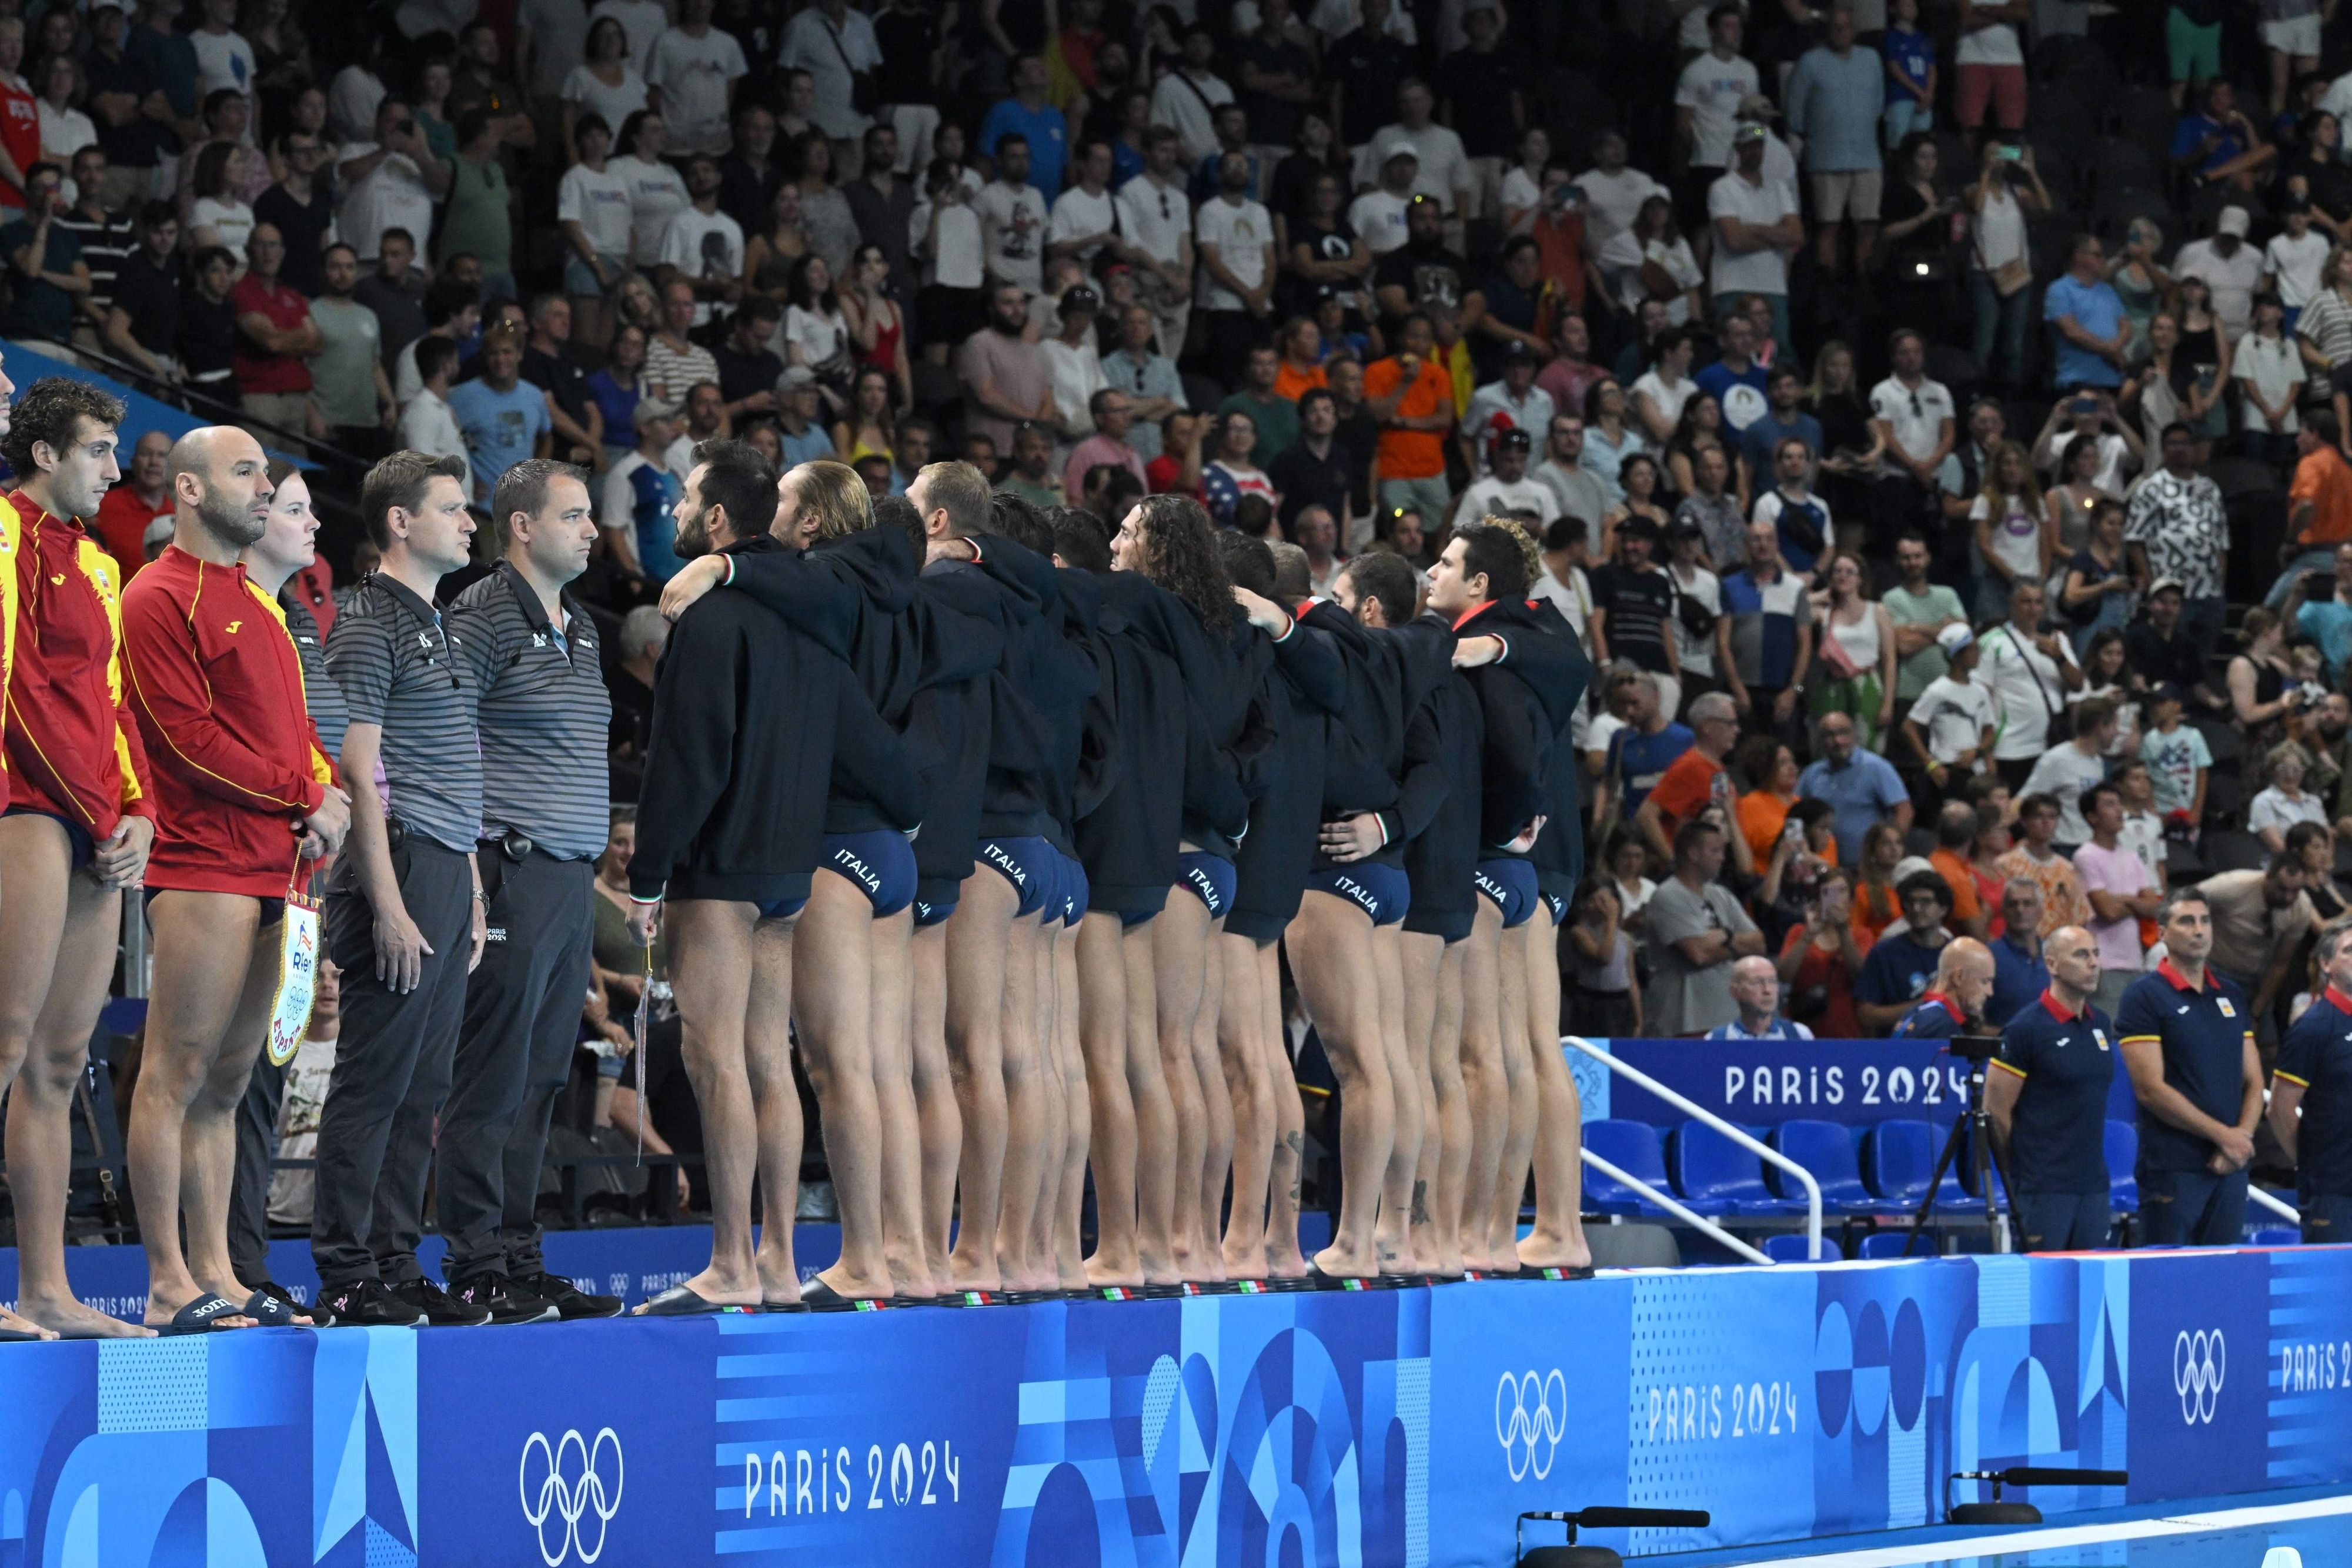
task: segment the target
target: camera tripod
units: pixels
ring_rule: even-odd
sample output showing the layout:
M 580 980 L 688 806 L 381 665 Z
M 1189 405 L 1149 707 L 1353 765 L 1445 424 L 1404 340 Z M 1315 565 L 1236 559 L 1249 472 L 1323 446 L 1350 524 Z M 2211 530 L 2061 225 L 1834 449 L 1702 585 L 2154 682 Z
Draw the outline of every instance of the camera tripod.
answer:
M 1913 1230 L 1902 1255 L 1909 1257 L 1932 1218 L 1941 1181 L 1959 1154 L 1964 1134 L 1969 1137 L 1970 1158 L 1995 1253 L 2011 1251 L 2007 1220 L 1991 1178 L 1997 1175 L 2001 1196 L 2012 1191 L 2008 1170 L 1992 1141 L 1990 1115 L 1985 1103 L 1986 1067 L 2000 1051 L 2000 1037 L 1961 1035 L 1951 1038 L 1948 1050 L 1969 1063 L 1966 1110 L 1955 1118 L 1933 1169 L 1925 1196 L 1912 1215 Z

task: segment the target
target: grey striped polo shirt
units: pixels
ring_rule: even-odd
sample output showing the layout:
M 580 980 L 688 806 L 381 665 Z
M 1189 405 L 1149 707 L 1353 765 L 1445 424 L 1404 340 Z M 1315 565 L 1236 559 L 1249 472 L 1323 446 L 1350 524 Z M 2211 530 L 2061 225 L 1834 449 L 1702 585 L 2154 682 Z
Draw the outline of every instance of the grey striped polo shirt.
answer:
M 566 630 L 551 626 L 538 595 L 510 563 L 504 562 L 467 589 L 450 609 L 450 622 L 478 693 L 478 714 L 483 761 L 484 838 L 518 831 L 548 852 L 565 859 L 589 859 L 602 852 L 607 839 L 609 803 L 607 746 L 611 704 L 603 680 L 597 627 L 586 611 L 566 599 Z
M 348 723 L 381 726 L 385 808 L 410 830 L 457 852 L 472 852 L 482 822 L 482 764 L 475 721 L 476 695 L 472 671 L 458 654 L 458 637 L 431 603 L 380 570 L 362 580 L 337 618 L 327 640 L 326 664 L 348 704 Z
M 318 622 L 310 609 L 291 594 L 281 594 L 280 602 L 300 661 L 307 711 L 329 759 L 339 759 L 349 718 L 349 708 L 337 682 L 328 672 Z

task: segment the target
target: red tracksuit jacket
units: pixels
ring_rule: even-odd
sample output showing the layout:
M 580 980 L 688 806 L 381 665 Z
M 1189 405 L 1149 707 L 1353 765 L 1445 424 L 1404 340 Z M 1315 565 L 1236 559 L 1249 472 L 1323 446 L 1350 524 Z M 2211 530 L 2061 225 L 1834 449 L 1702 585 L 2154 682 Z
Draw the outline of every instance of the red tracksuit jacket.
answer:
M 8 681 L 5 747 L 10 774 L 10 806 L 47 811 L 79 825 L 100 842 L 111 836 L 123 814 L 153 817 L 144 784 L 145 758 L 124 700 L 121 657 L 120 567 L 74 519 L 52 517 L 19 490 L 5 497 L 20 517 L 22 529 L 16 559 L 19 591 L 15 656 Z

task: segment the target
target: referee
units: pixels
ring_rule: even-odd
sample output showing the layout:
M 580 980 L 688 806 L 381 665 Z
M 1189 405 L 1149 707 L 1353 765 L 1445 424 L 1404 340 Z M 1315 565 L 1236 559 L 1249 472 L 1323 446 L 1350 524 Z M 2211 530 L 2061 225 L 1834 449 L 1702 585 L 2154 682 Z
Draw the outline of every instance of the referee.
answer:
M 2090 1004 L 2102 975 L 2095 940 L 2084 927 L 2069 925 L 2053 932 L 2043 946 L 2051 982 L 2039 999 L 2015 1014 L 2001 1033 L 2001 1051 L 1986 1080 L 1986 1102 L 1996 1147 L 2003 1155 L 2019 1230 L 2027 1251 L 2083 1250 L 2106 1245 L 2111 1218 L 2108 1173 L 2104 1157 L 2104 1111 L 2116 1070 L 2111 1019 Z
M 2317 952 L 2326 988 L 2288 1030 L 2283 1040 L 2271 1090 L 2269 1123 L 2287 1155 L 2296 1162 L 2298 1197 L 2305 1242 L 2340 1241 L 2352 1233 L 2352 921 L 2330 925 L 2320 936 Z
M 584 570 L 597 534 L 584 476 L 571 465 L 534 457 L 510 466 L 496 486 L 491 517 L 504 538 L 504 559 L 457 600 L 448 617 L 454 641 L 476 684 L 483 774 L 483 820 L 476 852 L 487 909 L 483 959 L 470 979 L 437 1149 L 437 1211 L 448 1249 L 444 1269 L 455 1301 L 506 1322 L 618 1315 L 619 1299 L 586 1294 L 545 1269 L 534 1209 L 554 1098 L 566 1081 L 592 973 L 593 863 L 606 841 L 610 804 L 604 744 L 610 715 L 595 624 L 563 589 Z
M 2263 1084 L 2250 1009 L 2241 988 L 2206 964 L 2214 941 L 2211 912 L 2201 890 L 2183 889 L 2168 898 L 2160 919 L 2168 957 L 2126 989 L 2115 1021 L 2138 1106 L 2139 1150 L 2137 1177 L 2146 1239 L 2151 1245 L 2230 1245 L 2241 1240 L 2254 1126 L 2263 1109 Z

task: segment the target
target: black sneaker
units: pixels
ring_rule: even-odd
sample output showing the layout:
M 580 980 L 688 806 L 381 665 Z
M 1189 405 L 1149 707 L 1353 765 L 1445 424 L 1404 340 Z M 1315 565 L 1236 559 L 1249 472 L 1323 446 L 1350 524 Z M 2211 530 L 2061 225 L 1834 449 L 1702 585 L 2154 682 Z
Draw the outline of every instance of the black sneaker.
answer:
M 389 1294 L 398 1301 L 417 1310 L 426 1326 L 480 1326 L 492 1322 L 492 1313 L 485 1307 L 458 1303 L 431 1281 L 421 1277 L 384 1287 Z
M 456 1281 L 447 1295 L 457 1305 L 488 1312 L 491 1324 L 503 1325 L 558 1321 L 561 1315 L 555 1304 L 516 1286 L 503 1276 L 488 1270 Z
M 367 1327 L 424 1327 L 429 1320 L 419 1308 L 394 1295 L 377 1280 L 366 1280 L 322 1291 L 312 1311 L 320 1320 L 320 1326 Z
M 583 1291 L 570 1280 L 544 1272 L 517 1275 L 509 1280 L 509 1288 L 528 1292 L 531 1296 L 552 1304 L 565 1321 L 617 1317 L 625 1311 L 622 1298 Z

